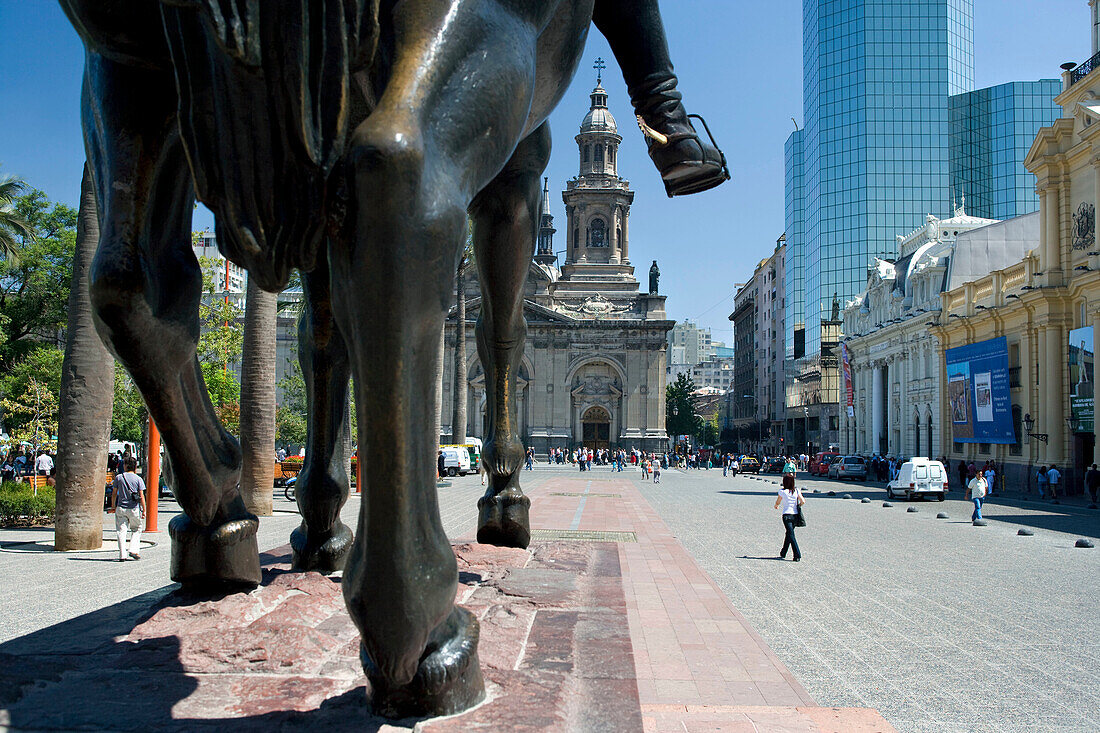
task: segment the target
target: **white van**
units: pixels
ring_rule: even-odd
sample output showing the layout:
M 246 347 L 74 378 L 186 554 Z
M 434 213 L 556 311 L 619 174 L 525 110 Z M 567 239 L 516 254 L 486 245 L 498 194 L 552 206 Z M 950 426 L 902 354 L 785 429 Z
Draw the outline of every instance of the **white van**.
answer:
M 917 497 L 934 497 L 939 501 L 944 501 L 948 485 L 948 474 L 941 462 L 923 457 L 915 457 L 905 462 L 900 468 L 897 479 L 887 484 L 887 498 L 904 497 L 910 499 Z
M 471 472 L 471 464 L 469 452 L 466 449 L 458 447 L 441 447 L 445 470 L 448 476 L 465 475 Z

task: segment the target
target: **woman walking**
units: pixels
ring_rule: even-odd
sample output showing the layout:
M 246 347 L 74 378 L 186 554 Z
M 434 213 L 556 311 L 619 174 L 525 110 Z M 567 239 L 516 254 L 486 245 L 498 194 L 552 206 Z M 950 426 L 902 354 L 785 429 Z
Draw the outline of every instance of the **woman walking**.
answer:
M 774 508 L 781 508 L 782 520 L 785 530 L 785 538 L 779 559 L 785 559 L 788 547 L 793 548 L 793 561 L 798 562 L 801 558 L 801 553 L 795 537 L 794 531 L 800 512 L 800 508 L 805 502 L 800 490 L 796 488 L 794 476 L 786 475 L 783 478 L 782 488 L 778 493 Z

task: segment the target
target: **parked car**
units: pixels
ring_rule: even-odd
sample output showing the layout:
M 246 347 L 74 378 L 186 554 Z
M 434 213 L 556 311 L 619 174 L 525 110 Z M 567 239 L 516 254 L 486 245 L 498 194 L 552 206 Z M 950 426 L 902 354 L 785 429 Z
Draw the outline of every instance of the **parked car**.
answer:
M 827 476 L 828 468 L 832 461 L 840 457 L 840 454 L 836 452 L 819 452 L 810 459 L 808 470 L 811 475 L 822 476 Z
M 908 499 L 933 497 L 940 501 L 944 501 L 948 485 L 948 473 L 941 462 L 923 457 L 915 457 L 902 464 L 895 480 L 888 483 L 886 489 L 888 498 L 904 497 Z
M 849 479 L 855 479 L 866 480 L 868 473 L 868 468 L 867 463 L 862 456 L 846 456 L 837 461 L 835 461 L 829 466 L 832 474 L 835 470 L 835 475 L 838 480 Z
M 748 473 L 759 474 L 761 467 L 760 462 L 755 458 L 748 456 L 743 456 L 739 461 L 741 473 Z
M 829 479 L 838 479 L 838 470 L 843 459 L 843 457 L 838 457 L 829 463 L 826 473 Z
M 444 459 L 444 465 L 447 475 L 453 477 L 457 475 L 466 475 L 471 472 L 471 461 L 469 452 L 463 447 L 448 447 L 441 448 Z

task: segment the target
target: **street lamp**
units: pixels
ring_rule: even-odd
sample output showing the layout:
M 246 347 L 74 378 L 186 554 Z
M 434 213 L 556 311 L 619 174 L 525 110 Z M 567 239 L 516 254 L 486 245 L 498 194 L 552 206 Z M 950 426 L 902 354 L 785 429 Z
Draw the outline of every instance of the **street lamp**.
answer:
M 1023 423 L 1026 435 L 1044 443 L 1048 443 L 1049 438 L 1048 434 L 1036 433 L 1032 432 L 1032 430 L 1035 426 L 1036 422 L 1028 412 L 1023 418 Z

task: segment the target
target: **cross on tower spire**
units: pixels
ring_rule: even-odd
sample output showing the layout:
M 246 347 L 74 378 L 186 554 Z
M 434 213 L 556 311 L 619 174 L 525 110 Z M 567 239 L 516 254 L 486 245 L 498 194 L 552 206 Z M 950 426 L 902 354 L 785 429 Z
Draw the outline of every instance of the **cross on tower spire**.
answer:
M 602 81 L 602 70 L 606 68 L 606 65 L 602 57 L 597 57 L 592 67 L 597 70 L 597 84 L 600 84 Z

